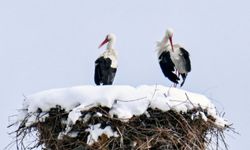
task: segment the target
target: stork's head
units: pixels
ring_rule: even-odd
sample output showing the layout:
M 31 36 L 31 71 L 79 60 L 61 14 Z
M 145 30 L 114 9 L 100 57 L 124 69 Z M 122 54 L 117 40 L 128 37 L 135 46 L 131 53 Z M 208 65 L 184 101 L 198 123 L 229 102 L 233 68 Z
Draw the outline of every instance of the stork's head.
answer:
M 114 42 L 116 38 L 114 34 L 113 33 L 109 33 L 111 34 L 108 34 L 102 43 L 100 44 L 99 48 L 103 46 L 105 44 L 109 42 Z
M 173 47 L 172 39 L 173 35 L 173 29 L 172 28 L 168 28 L 166 32 L 166 38 L 169 38 L 167 39 L 171 42 L 170 43 L 172 50 L 174 50 Z

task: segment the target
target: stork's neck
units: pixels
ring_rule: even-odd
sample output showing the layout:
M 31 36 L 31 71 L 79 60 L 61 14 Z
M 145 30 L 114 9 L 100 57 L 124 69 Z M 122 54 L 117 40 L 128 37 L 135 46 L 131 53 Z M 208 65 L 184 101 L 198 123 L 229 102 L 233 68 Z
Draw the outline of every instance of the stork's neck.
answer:
M 111 50 L 114 49 L 115 40 L 113 39 L 112 39 L 108 42 L 107 46 L 107 50 Z
M 161 46 L 162 48 L 168 44 L 170 44 L 169 40 L 169 36 L 167 35 L 165 35 L 161 42 Z
M 112 43 L 109 42 L 107 46 L 107 48 L 105 52 L 103 54 L 104 57 L 108 57 L 113 56 L 111 57 L 117 58 L 117 53 L 113 46 L 115 44 L 111 42 Z

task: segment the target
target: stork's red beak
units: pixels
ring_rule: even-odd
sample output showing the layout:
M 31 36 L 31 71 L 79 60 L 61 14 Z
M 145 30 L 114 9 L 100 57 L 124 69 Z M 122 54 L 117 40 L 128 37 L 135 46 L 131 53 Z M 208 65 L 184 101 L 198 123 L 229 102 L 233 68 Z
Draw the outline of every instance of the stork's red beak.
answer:
M 100 44 L 99 48 L 100 48 L 109 41 L 107 36 L 104 41 Z
M 174 50 L 172 41 L 172 37 L 169 37 L 170 43 L 172 50 L 173 52 Z

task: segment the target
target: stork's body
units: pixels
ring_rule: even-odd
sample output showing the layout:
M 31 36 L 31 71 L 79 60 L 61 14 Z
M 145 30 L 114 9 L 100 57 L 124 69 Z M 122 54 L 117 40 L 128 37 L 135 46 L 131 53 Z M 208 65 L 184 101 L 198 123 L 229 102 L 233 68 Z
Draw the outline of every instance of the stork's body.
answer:
M 115 48 L 114 50 L 115 36 L 114 34 L 108 34 L 106 38 L 101 44 L 99 47 L 99 48 L 105 44 L 106 42 L 107 44 L 108 42 L 106 51 L 104 52 L 96 59 L 95 64 L 95 71 L 94 80 L 97 86 L 98 85 L 112 85 L 114 80 L 115 75 L 117 70 L 117 54 Z
M 158 43 L 158 57 L 160 66 L 164 75 L 170 80 L 176 84 L 178 84 L 180 79 L 179 76 L 180 74 L 183 80 L 181 84 L 182 87 L 184 83 L 187 75 L 191 70 L 191 64 L 188 51 L 187 51 L 182 47 L 178 44 L 172 44 L 172 37 L 173 33 L 172 30 L 167 30 L 166 34 L 161 42 Z

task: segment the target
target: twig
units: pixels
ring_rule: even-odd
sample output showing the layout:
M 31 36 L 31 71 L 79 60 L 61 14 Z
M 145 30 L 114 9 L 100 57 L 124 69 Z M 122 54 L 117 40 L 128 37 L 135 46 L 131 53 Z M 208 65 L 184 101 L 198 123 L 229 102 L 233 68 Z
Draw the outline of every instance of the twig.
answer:
M 120 135 L 120 148 L 124 147 L 123 146 L 123 135 L 119 129 L 120 128 L 116 127 L 117 130 Z
M 141 97 L 143 98 L 139 98 L 130 100 L 118 100 L 118 99 L 114 101 L 127 102 L 131 102 L 136 101 L 143 100 L 148 97 Z
M 191 103 L 189 104 L 193 104 L 192 105 L 195 109 L 195 106 L 189 98 L 186 92 L 185 93 L 187 100 Z

